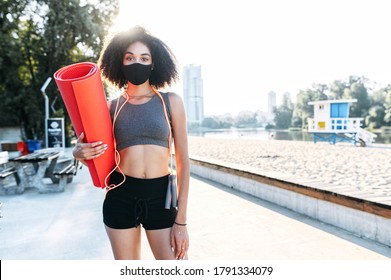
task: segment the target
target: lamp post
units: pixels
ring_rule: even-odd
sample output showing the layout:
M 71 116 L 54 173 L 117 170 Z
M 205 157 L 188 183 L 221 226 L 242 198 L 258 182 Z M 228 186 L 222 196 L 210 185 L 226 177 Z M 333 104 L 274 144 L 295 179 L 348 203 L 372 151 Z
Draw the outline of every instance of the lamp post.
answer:
M 51 77 L 48 77 L 43 85 L 40 90 L 45 99 L 45 145 L 47 149 L 48 147 L 48 134 L 47 129 L 48 131 L 47 124 L 49 117 L 49 99 L 45 92 L 46 89 L 52 79 Z

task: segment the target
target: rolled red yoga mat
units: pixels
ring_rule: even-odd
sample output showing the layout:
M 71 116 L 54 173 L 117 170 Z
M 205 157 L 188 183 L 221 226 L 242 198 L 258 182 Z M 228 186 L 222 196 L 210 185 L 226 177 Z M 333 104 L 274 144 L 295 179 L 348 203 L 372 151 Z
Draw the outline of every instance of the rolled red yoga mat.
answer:
M 98 158 L 87 161 L 89 170 L 94 186 L 102 188 L 105 188 L 105 178 L 111 172 L 115 165 L 114 152 L 114 141 L 112 131 L 112 123 L 98 66 L 96 64 L 88 62 L 83 62 L 70 65 L 62 68 L 55 72 L 54 78 L 59 89 L 77 136 L 84 132 L 84 142 L 89 142 L 102 141 L 109 146 L 105 153 Z

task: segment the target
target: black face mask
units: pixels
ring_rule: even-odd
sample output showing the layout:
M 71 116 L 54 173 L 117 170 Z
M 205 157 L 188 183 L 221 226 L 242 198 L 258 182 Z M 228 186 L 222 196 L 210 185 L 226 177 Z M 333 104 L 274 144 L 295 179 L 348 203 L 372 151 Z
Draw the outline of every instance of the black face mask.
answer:
M 134 64 L 127 65 L 123 65 L 122 68 L 123 73 L 125 77 L 128 81 L 134 85 L 140 85 L 146 82 L 149 78 L 151 74 L 152 68 L 152 64 L 148 65 L 146 65 L 138 63 L 134 63 Z

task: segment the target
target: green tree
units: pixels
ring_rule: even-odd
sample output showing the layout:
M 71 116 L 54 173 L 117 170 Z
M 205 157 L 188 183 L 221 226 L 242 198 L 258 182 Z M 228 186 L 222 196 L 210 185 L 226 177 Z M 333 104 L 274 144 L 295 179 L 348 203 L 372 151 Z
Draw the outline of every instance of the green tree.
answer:
M 240 127 L 256 126 L 257 121 L 255 112 L 247 111 L 241 111 L 236 118 L 235 122 L 235 126 Z
M 344 99 L 357 99 L 357 102 L 352 103 L 350 109 L 350 117 L 365 117 L 368 113 L 368 111 L 370 106 L 370 102 L 367 88 L 365 87 L 365 83 L 366 79 L 363 77 L 350 76 L 348 80 L 348 87 L 346 87 L 343 96 Z
M 380 89 L 376 91 L 371 95 L 369 95 L 370 102 L 370 106 L 368 114 L 365 118 L 365 125 L 371 128 L 379 128 L 382 126 L 391 124 L 390 119 L 391 121 L 391 85 Z
M 371 95 L 369 96 L 370 100 L 371 107 L 372 106 L 377 106 L 375 105 L 385 106 L 385 102 L 387 92 L 387 88 L 383 88 L 379 90 L 378 90 Z
M 216 116 L 209 116 L 204 118 L 202 122 L 202 126 L 207 128 L 218 129 L 229 128 L 233 126 L 234 122 L 234 120 L 230 114 L 224 114 L 226 115 Z
M 223 114 L 225 115 L 218 116 L 217 119 L 219 124 L 219 128 L 229 128 L 233 126 L 235 122 L 234 119 L 231 114 Z
M 17 39 L 20 37 L 19 32 L 19 26 L 28 2 L 27 0 L 21 0 L 17 1 L 1 1 L 0 4 L 0 84 L 0 126 L 15 126 L 20 124 L 21 122 L 20 116 L 22 112 L 23 94 L 25 88 L 19 76 L 19 68 L 23 63 L 23 59 L 20 52 L 21 48 L 21 42 Z
M 219 128 L 219 124 L 215 117 L 205 117 L 202 122 L 202 126 L 208 128 L 215 129 Z
M 1 38 L 1 74 L 0 83 L 0 98 L 5 98 L 0 108 L 1 110 L 0 125 L 4 126 L 11 125 L 20 125 L 24 127 L 28 138 L 35 137 L 43 139 L 44 131 L 44 100 L 40 92 L 40 88 L 48 77 L 52 77 L 55 71 L 64 66 L 75 62 L 86 61 L 97 61 L 104 37 L 118 11 L 118 1 L 104 0 L 94 4 L 87 1 L 75 0 L 41 0 L 31 1 L 7 0 L 0 5 L 0 11 L 1 17 L 0 24 L 2 28 Z M 53 81 L 45 91 L 51 101 L 58 97 L 59 93 Z M 59 97 L 55 105 L 60 112 L 66 108 Z M 70 122 L 66 113 L 66 122 L 69 126 Z
M 327 93 L 328 87 L 323 84 L 313 84 L 312 87 L 305 90 L 300 90 L 297 95 L 295 105 L 292 114 L 292 126 L 297 127 L 302 127 L 302 128 L 306 127 L 308 118 L 313 117 L 313 106 L 307 103 L 311 101 L 326 100 L 327 98 L 326 91 Z
M 329 87 L 329 99 L 338 100 L 342 99 L 344 94 L 345 89 L 348 87 L 345 82 L 344 82 L 340 80 L 335 80 L 334 83 L 333 81 Z
M 384 112 L 384 107 L 380 105 L 376 105 L 376 106 L 371 107 L 369 111 L 367 116 L 365 118 L 365 122 L 366 126 L 373 129 L 381 127 L 384 121 L 385 111 Z
M 283 106 L 278 106 L 280 107 L 274 108 L 274 116 L 275 114 L 274 120 L 276 128 L 281 129 L 288 129 L 290 126 L 292 119 L 292 110 L 288 108 Z
M 385 109 L 384 121 L 384 125 L 391 126 L 391 85 L 387 85 L 389 86 L 385 89 L 385 93 L 386 92 L 384 105 Z
M 275 108 L 274 109 L 274 116 L 275 114 L 274 120 L 276 128 L 282 129 L 286 129 L 290 127 L 292 120 L 293 106 L 292 102 L 288 96 L 284 94 L 283 98 L 282 103 L 279 107 Z

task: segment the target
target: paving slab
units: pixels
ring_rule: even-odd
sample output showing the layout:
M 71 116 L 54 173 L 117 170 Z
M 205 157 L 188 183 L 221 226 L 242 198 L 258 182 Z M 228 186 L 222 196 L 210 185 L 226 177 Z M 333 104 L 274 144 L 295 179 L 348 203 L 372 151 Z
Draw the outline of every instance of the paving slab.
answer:
M 391 248 L 372 241 L 362 239 L 340 229 L 321 223 L 297 213 L 192 175 L 191 180 L 188 210 L 188 227 L 190 238 L 189 258 L 193 260 L 374 260 L 391 260 Z M 1 207 L 0 230 L 0 259 L 5 260 L 109 260 L 113 259 L 109 241 L 103 226 L 101 209 L 105 191 L 92 186 L 87 168 L 83 167 L 71 183 L 67 185 L 63 193 L 41 194 L 35 189 L 26 190 L 22 195 L 0 196 Z M 154 259 L 143 231 L 142 246 L 142 258 L 148 260 Z

